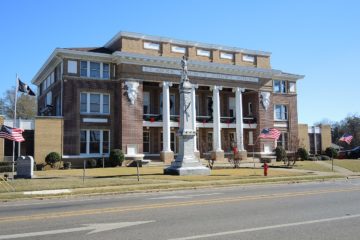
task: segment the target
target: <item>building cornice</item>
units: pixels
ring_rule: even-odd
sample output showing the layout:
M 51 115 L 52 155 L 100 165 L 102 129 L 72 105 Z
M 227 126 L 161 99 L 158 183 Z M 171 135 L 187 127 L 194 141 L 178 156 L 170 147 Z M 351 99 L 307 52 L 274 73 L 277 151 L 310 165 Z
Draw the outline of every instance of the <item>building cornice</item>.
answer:
M 189 60 L 188 62 L 188 66 L 190 70 L 206 72 L 228 74 L 243 76 L 262 78 L 266 78 L 270 79 L 282 72 L 278 70 L 268 69 L 249 67 L 233 65 L 199 61 Z M 146 66 L 154 66 L 158 67 L 167 68 L 180 69 L 180 63 L 178 58 L 174 58 L 158 56 L 152 56 L 141 54 L 135 53 L 121 52 L 117 51 L 112 54 L 117 57 L 118 63 L 122 63 L 139 65 Z
M 107 48 L 108 48 L 114 43 L 123 37 L 148 40 L 149 41 L 162 42 L 176 44 L 184 46 L 196 47 L 200 48 L 220 50 L 232 52 L 243 53 L 253 55 L 268 56 L 268 58 L 271 54 L 270 52 L 254 50 L 251 50 L 242 48 L 232 47 L 221 45 L 204 43 L 193 41 L 187 41 L 164 37 L 149 35 L 138 33 L 121 31 L 117 34 L 109 41 L 103 46 Z

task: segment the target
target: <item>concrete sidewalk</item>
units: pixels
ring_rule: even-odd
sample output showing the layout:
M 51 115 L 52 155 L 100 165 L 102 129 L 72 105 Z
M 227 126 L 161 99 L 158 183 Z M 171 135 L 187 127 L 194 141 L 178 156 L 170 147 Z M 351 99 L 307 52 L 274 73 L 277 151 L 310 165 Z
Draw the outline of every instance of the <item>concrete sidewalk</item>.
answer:
M 358 174 L 351 171 L 345 168 L 343 168 L 335 165 L 333 166 L 334 172 L 335 172 L 340 174 L 344 176 L 358 175 Z M 329 162 L 319 161 L 315 161 L 317 164 L 327 167 L 327 168 L 332 169 L 332 164 L 328 163 Z

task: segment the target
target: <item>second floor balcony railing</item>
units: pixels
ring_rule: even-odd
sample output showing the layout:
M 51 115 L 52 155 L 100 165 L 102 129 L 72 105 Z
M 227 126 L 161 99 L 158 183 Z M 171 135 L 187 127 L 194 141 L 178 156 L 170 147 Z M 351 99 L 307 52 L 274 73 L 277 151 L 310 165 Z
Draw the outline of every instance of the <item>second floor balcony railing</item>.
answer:
M 143 115 L 143 119 L 144 121 L 153 122 L 162 122 L 162 114 L 145 114 Z M 213 123 L 213 117 L 211 116 L 197 116 L 196 119 L 197 123 L 204 123 L 202 124 L 209 123 Z M 234 117 L 221 117 L 220 121 L 221 123 L 230 124 L 235 124 L 236 122 L 236 118 Z M 254 117 L 249 116 L 245 116 L 244 118 L 243 116 L 243 123 L 246 124 L 256 124 L 258 120 Z M 173 122 L 179 122 L 181 116 L 177 115 L 170 115 L 170 121 Z

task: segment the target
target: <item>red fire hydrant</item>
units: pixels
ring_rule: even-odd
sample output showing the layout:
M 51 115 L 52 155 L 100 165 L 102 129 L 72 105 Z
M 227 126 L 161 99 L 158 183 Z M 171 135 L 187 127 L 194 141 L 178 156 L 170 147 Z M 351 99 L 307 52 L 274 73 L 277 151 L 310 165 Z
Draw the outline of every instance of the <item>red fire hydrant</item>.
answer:
M 269 167 L 267 163 L 265 162 L 263 166 L 264 170 L 264 176 L 267 176 L 268 169 Z

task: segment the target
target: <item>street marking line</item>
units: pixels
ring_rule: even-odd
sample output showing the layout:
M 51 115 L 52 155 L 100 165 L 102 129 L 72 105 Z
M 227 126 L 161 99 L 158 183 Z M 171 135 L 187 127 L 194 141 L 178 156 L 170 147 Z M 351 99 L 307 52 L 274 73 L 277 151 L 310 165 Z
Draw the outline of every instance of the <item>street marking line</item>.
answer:
M 191 240 L 195 239 L 208 238 L 221 236 L 228 235 L 243 233 L 251 232 L 260 231 L 279 228 L 290 227 L 304 225 L 327 222 L 345 220 L 355 218 L 359 218 L 360 214 L 356 214 L 356 215 L 328 218 L 315 220 L 311 220 L 307 221 L 290 223 L 285 224 L 271 225 L 269 226 L 252 228 L 244 229 L 229 231 L 221 232 L 210 234 L 205 234 L 186 237 L 169 239 L 170 240 Z
M 53 235 L 59 234 L 76 232 L 85 231 L 90 231 L 87 235 L 91 234 L 107 231 L 113 230 L 121 228 L 129 227 L 133 226 L 147 223 L 154 222 L 155 221 L 139 221 L 137 222 L 120 222 L 116 223 L 94 224 L 87 224 L 83 227 L 71 228 L 64 229 L 52 230 L 37 232 L 24 233 L 7 235 L 0 235 L 0 240 L 7 239 L 14 239 L 32 237 L 40 236 Z
M 148 198 L 150 200 L 158 200 L 175 199 L 187 199 L 195 197 L 209 196 L 218 195 L 224 194 L 222 193 L 208 193 L 206 194 L 199 194 L 183 195 L 174 195 L 158 197 Z
M 0 223 L 7 222 L 14 222 L 31 220 L 44 220 L 57 218 L 64 217 L 69 217 L 89 215 L 108 213 L 114 213 L 155 209 L 190 206 L 199 205 L 221 204 L 225 203 L 255 200 L 273 199 L 289 197 L 308 196 L 314 195 L 334 193 L 354 191 L 360 191 L 359 187 L 354 188 L 338 189 L 331 189 L 319 190 L 303 192 L 294 192 L 280 193 L 265 195 L 253 195 L 237 197 L 227 198 L 217 198 L 205 200 L 196 200 L 180 202 L 173 202 L 154 204 L 141 205 L 125 207 L 117 207 L 83 210 L 63 212 L 56 212 L 39 214 L 18 216 L 4 217 L 0 218 Z

